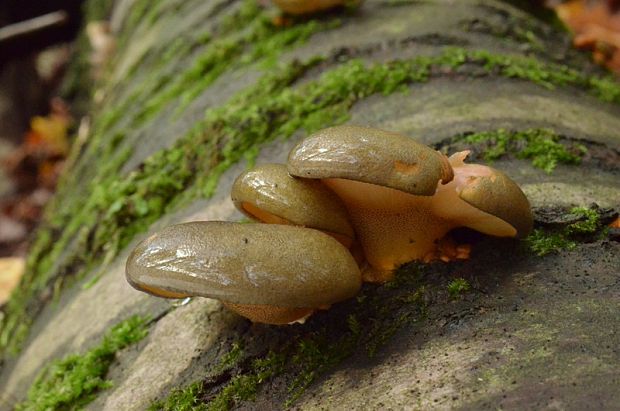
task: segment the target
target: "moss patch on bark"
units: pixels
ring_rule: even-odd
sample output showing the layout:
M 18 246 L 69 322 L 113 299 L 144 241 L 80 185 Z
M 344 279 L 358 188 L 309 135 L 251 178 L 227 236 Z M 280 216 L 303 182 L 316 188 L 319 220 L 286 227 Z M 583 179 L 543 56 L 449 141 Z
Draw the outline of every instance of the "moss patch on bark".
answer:
M 568 164 L 579 165 L 582 157 L 587 153 L 587 149 L 583 144 L 575 143 L 567 144 L 560 141 L 560 135 L 549 129 L 529 129 L 521 131 L 510 131 L 503 129 L 498 130 L 471 134 L 463 137 L 461 141 L 472 144 L 482 145 L 482 153 L 485 160 L 491 162 L 510 153 L 521 159 L 530 159 L 534 167 L 543 169 L 546 173 L 550 174 L 558 164 Z
M 76 409 L 81 409 L 94 399 L 99 391 L 112 387 L 111 381 L 105 379 L 108 370 L 114 360 L 117 352 L 143 339 L 148 333 L 148 318 L 132 317 L 111 328 L 104 336 L 99 344 L 82 354 L 70 355 L 62 359 L 52 361 L 41 371 L 30 388 L 26 400 L 16 405 L 15 409 L 19 411 L 34 410 L 46 411 Z
M 606 235 L 606 228 L 601 219 L 601 215 L 599 209 L 584 207 L 574 207 L 569 212 L 570 215 L 576 217 L 577 221 L 560 228 L 550 229 L 536 228 L 525 240 L 526 243 L 530 250 L 539 256 L 543 256 L 555 252 L 562 250 L 571 250 L 575 248 L 579 242 L 587 241 L 602 235 Z

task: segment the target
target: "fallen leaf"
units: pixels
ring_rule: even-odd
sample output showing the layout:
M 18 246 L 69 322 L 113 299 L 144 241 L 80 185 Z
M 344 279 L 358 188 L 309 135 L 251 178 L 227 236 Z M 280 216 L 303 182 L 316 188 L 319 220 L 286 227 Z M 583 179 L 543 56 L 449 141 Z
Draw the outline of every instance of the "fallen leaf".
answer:
M 594 2 L 582 0 L 573 0 L 568 2 L 558 4 L 554 6 L 558 16 L 575 34 L 573 42 L 576 47 L 592 50 L 595 61 L 606 66 L 611 69 L 620 72 L 620 13 L 614 1 L 598 1 Z
M 17 286 L 25 270 L 25 259 L 21 257 L 7 257 L 3 258 L 0 258 L 0 307 L 7 302 L 11 293 Z
M 29 151 L 42 149 L 51 155 L 58 155 L 65 156 L 68 151 L 69 147 L 67 136 L 67 131 L 69 124 L 69 120 L 65 117 L 58 115 L 52 114 L 46 117 L 36 116 L 31 119 L 31 128 L 26 137 L 26 145 L 29 149 Z

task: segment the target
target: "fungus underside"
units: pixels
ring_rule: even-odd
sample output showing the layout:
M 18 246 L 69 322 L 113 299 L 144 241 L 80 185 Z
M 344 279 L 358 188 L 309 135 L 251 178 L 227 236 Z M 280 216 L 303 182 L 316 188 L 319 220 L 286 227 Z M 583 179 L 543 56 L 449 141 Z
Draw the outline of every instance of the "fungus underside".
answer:
M 239 358 L 238 343 L 232 347 L 231 352 L 236 361 L 227 363 L 228 354 L 214 367 L 217 373 L 229 373 L 229 379 L 215 386 L 209 386 L 210 379 L 196 381 L 182 388 L 174 389 L 167 397 L 152 404 L 150 410 L 196 409 L 201 410 L 226 410 L 245 401 L 252 401 L 268 381 L 284 382 L 286 386 L 283 401 L 286 407 L 291 406 L 313 382 L 353 355 L 361 355 L 372 359 L 379 349 L 384 346 L 397 331 L 406 326 L 419 327 L 425 319 L 427 306 L 431 295 L 446 294 L 447 283 L 441 278 L 441 284 L 428 284 L 421 265 L 411 264 L 398 270 L 395 281 L 379 286 L 365 286 L 357 298 L 339 305 L 337 315 L 331 312 L 322 314 L 327 318 L 319 319 L 318 326 L 310 324 L 288 328 L 286 335 L 269 345 L 267 352 L 249 361 Z M 223 363 L 231 364 L 222 368 Z M 237 366 L 245 362 L 246 366 Z
M 121 115 L 101 113 L 93 127 L 93 134 L 71 177 L 65 178 L 55 199 L 46 210 L 46 222 L 39 231 L 28 258 L 26 275 L 6 308 L 0 324 L 0 351 L 16 353 L 41 305 L 36 297 L 47 288 L 59 290 L 70 277 L 79 278 L 102 261 L 109 262 L 138 233 L 145 230 L 162 215 L 197 197 L 208 197 L 214 193 L 219 178 L 225 170 L 245 156 L 252 157 L 261 145 L 278 137 L 287 138 L 301 128 L 307 132 L 344 122 L 348 117 L 348 110 L 357 102 L 375 93 L 388 94 L 458 69 L 461 75 L 478 76 L 482 71 L 488 75 L 526 80 L 547 88 L 570 86 L 582 88 L 605 102 L 620 103 L 620 87 L 612 78 L 590 76 L 564 66 L 545 63 L 534 58 L 499 55 L 450 47 L 437 55 L 370 65 L 352 59 L 332 68 L 322 57 L 279 66 L 217 108 L 211 110 L 171 147 L 157 152 L 145 160 L 140 168 L 127 175 L 121 175 L 122 166 L 131 154 L 127 136 L 118 123 Z M 253 43 L 254 47 L 272 45 L 274 50 L 294 44 L 320 28 L 306 26 L 290 39 L 288 34 L 267 32 L 265 39 Z M 326 67 L 322 76 L 299 86 L 294 84 L 310 70 L 322 64 Z M 88 173 L 79 173 L 94 163 L 100 164 Z M 133 120 L 136 113 L 127 112 L 122 115 Z M 86 185 L 77 183 L 75 179 L 85 177 Z M 155 75 L 150 77 L 156 83 L 162 80 Z M 142 126 L 143 117 L 132 125 Z M 278 35 L 284 40 L 272 43 Z M 281 30 L 300 30 L 295 26 Z M 148 100 L 150 92 L 140 96 Z
M 133 316 L 117 324 L 107 331 L 100 343 L 81 354 L 73 354 L 60 359 L 53 360 L 41 370 L 32 385 L 29 389 L 26 400 L 16 405 L 15 409 L 19 411 L 32 410 L 42 410 L 80 409 L 96 398 L 98 392 L 110 388 L 113 383 L 105 378 L 109 368 L 114 361 L 116 353 L 142 340 L 148 333 L 149 318 Z

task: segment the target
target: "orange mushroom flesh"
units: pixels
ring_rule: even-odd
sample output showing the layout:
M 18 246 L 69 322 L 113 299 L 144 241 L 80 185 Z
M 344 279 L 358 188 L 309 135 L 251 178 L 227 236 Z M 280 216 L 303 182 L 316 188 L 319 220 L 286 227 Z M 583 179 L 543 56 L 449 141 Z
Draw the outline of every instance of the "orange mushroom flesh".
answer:
M 342 198 L 347 207 L 357 235 L 362 245 L 366 259 L 375 270 L 386 273 L 387 279 L 391 278 L 391 272 L 400 265 L 415 260 L 423 260 L 427 261 L 437 258 L 445 259 L 451 257 L 444 254 L 437 254 L 440 242 L 448 232 L 457 227 L 469 227 L 487 234 L 503 237 L 515 237 L 517 230 L 499 218 L 479 210 L 459 198 L 459 193 L 469 181 L 469 173 L 478 173 L 493 174 L 489 167 L 478 165 L 466 165 L 454 168 L 455 178 L 445 185 L 439 184 L 436 194 L 432 196 L 422 196 L 409 194 L 402 191 L 367 183 L 343 179 L 327 179 L 321 180 Z M 466 249 L 456 250 L 454 258 L 467 258 Z M 460 154 L 456 154 L 450 160 L 460 158 Z
M 253 322 L 280 325 L 296 323 L 303 323 L 307 318 L 313 314 L 316 310 L 312 308 L 300 308 L 278 307 L 263 305 L 236 304 L 228 302 L 221 303 L 227 308 L 248 319 Z
M 469 246 L 456 246 L 444 239 L 449 230 L 459 227 L 469 227 L 487 234 L 503 237 L 524 235 L 531 230 L 532 220 L 529 203 L 519 188 L 503 174 L 487 166 L 463 163 L 468 152 L 457 153 L 447 161 L 435 158 L 439 153 L 412 141 L 406 142 L 390 133 L 358 127 L 347 126 L 317 133 L 298 145 L 289 155 L 289 172 L 295 175 L 319 179 L 339 196 L 346 206 L 358 239 L 370 268 L 364 272 L 364 281 L 384 282 L 392 278 L 394 269 L 403 264 L 415 260 L 427 261 L 438 258 L 444 260 L 468 258 Z M 355 157 L 349 154 L 345 161 L 338 162 L 331 148 L 337 146 L 344 152 L 349 145 L 356 151 Z M 413 150 L 418 159 L 398 160 L 406 150 Z M 361 149 L 369 140 L 371 144 L 368 155 Z M 393 171 L 386 170 L 381 161 L 392 164 Z M 419 189 L 431 180 L 435 188 Z M 357 180 L 351 171 L 362 169 Z M 385 159 L 379 149 L 380 145 L 385 145 Z M 362 135 L 356 140 L 351 136 L 356 133 Z M 489 196 L 493 201 L 485 201 L 484 196 Z M 423 162 L 431 158 L 431 165 Z M 359 164 L 372 164 L 364 168 Z

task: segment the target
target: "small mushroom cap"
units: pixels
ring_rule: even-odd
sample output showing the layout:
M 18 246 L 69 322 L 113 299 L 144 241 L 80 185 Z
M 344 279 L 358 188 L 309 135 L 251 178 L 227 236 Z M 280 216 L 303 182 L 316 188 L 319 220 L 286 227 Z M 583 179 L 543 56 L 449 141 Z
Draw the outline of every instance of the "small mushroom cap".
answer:
M 343 235 L 351 239 L 354 235 L 353 229 L 348 219 L 348 215 L 345 207 L 341 200 L 330 190 L 318 181 L 293 177 L 289 175 L 284 164 L 266 164 L 257 167 L 240 175 L 234 182 L 231 192 L 231 197 L 236 207 L 245 214 L 255 219 L 268 223 L 291 224 L 304 226 Z
M 533 216 L 531 211 L 531 207 L 527 198 L 518 185 L 503 173 L 498 170 L 488 167 L 493 171 L 491 175 L 472 177 L 469 182 L 462 190 L 458 196 L 467 203 L 480 210 L 497 217 L 511 225 L 517 230 L 517 237 L 525 237 L 530 233 L 533 227 Z
M 288 170 L 291 175 L 313 179 L 338 178 L 359 181 L 392 188 L 412 194 L 429 196 L 435 193 L 439 180 L 447 184 L 453 177 L 452 168 L 444 155 L 404 135 L 372 128 L 353 126 L 338 126 L 325 129 L 311 135 L 302 141 L 290 152 L 288 160 Z
M 361 274 L 354 259 L 345 247 L 328 235 L 316 230 L 294 226 L 259 224 L 244 224 L 225 222 L 192 222 L 168 227 L 140 243 L 129 256 L 126 266 L 126 273 L 129 283 L 137 289 L 153 293 L 153 290 L 163 290 L 168 293 L 200 296 L 214 298 L 235 304 L 270 305 L 281 307 L 316 307 L 337 302 L 355 296 L 361 285 Z
M 273 0 L 274 4 L 286 13 L 293 15 L 298 15 L 314 13 L 332 8 L 346 3 L 346 0 Z

